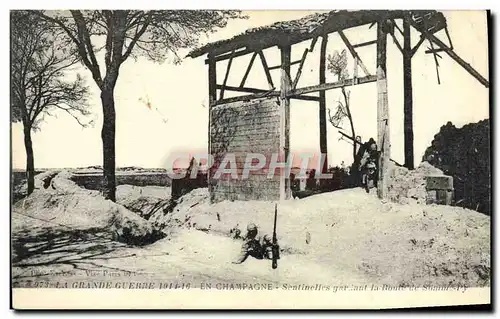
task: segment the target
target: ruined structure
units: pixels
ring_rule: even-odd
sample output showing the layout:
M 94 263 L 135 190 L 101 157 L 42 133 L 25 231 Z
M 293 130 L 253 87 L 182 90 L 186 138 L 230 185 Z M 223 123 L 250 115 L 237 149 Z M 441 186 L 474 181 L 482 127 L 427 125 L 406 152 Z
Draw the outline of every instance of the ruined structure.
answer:
M 427 40 L 432 48 L 425 53 L 433 54 L 437 62 L 438 52 L 444 52 L 486 87 L 490 86 L 488 81 L 455 53 L 449 36 L 445 17 L 442 13 L 434 11 L 383 11 L 365 10 L 351 11 L 342 10 L 312 15 L 296 20 L 276 23 L 268 26 L 248 30 L 244 33 L 227 40 L 218 41 L 204 46 L 191 52 L 188 56 L 194 58 L 207 54 L 209 86 L 209 152 L 215 157 L 215 166 L 219 165 L 225 154 L 232 153 L 237 154 L 238 169 L 242 168 L 245 153 L 280 154 L 281 160 L 289 157 L 290 101 L 295 99 L 319 102 L 319 144 L 321 153 L 327 155 L 327 128 L 325 91 L 341 87 L 377 82 L 377 114 L 378 144 L 380 151 L 378 194 L 381 199 L 387 196 L 387 169 L 390 157 L 389 111 L 386 72 L 386 61 L 387 39 L 390 34 L 403 56 L 405 102 L 404 100 L 404 130 L 405 166 L 413 170 L 413 137 L 411 59 L 422 43 Z M 290 199 L 290 180 L 284 174 L 274 179 L 267 179 L 262 172 L 251 175 L 248 180 L 216 179 L 209 173 L 209 187 L 212 201 L 217 201 L 225 199 Z M 354 77 L 337 82 L 326 83 L 325 69 L 328 34 L 337 32 L 348 49 L 355 62 Z M 318 63 L 318 83 L 312 86 L 297 87 L 305 61 L 314 48 L 320 39 L 320 59 Z M 231 86 L 227 84 L 233 60 L 246 55 L 251 55 L 251 59 L 239 86 Z M 376 39 L 362 43 L 351 43 L 343 31 L 355 27 L 375 27 L 377 31 Z M 244 85 L 257 57 L 261 60 L 268 88 L 251 88 Z M 358 47 L 375 46 L 376 62 L 376 74 L 370 74 L 357 52 Z M 275 47 L 280 51 L 281 63 L 275 66 L 268 65 L 264 50 Z M 291 62 L 291 52 L 293 45 L 310 40 L 310 46 L 302 53 L 302 58 Z M 216 83 L 217 62 L 228 60 L 223 84 Z M 411 47 L 410 28 L 415 28 L 421 35 L 415 46 Z M 274 83 L 271 74 L 272 70 L 280 70 L 280 83 Z M 228 91 L 246 93 L 240 96 L 225 98 L 224 93 Z M 445 44 L 435 35 L 439 32 L 447 36 L 449 44 Z M 400 32 L 404 40 L 402 44 L 396 39 L 395 32 Z M 296 74 L 291 74 L 290 67 L 295 64 L 299 65 Z M 364 74 L 358 77 L 358 66 Z M 402 20 L 402 29 L 396 23 Z

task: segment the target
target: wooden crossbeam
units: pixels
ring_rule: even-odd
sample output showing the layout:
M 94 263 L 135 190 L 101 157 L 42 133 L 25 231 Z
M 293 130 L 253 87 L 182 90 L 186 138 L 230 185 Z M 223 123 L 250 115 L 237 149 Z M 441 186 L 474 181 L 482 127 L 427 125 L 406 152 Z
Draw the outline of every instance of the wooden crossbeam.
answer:
M 401 53 L 403 53 L 403 48 L 397 39 L 394 33 L 392 31 L 390 34 L 393 40 L 393 41 Z
M 309 50 L 310 49 L 306 48 L 302 56 L 301 61 L 298 68 L 297 73 L 292 85 L 292 89 L 295 89 L 300 78 L 302 71 L 303 66 Z
M 209 56 L 209 58 L 205 60 L 205 64 L 209 64 L 210 61 L 220 61 L 225 60 L 231 58 L 231 56 L 234 58 L 249 54 L 254 52 L 254 50 L 248 49 L 243 49 L 245 50 L 235 51 L 231 51 L 230 53 L 224 54 L 218 56 L 212 57 Z
M 371 45 L 378 43 L 377 42 L 377 40 L 371 40 L 373 41 L 369 41 L 357 44 L 353 44 L 352 47 L 355 48 Z
M 227 98 L 220 100 L 216 101 L 213 106 L 218 105 L 230 103 L 241 101 L 249 101 L 253 99 L 268 97 L 279 97 L 281 93 L 274 89 L 272 90 L 263 90 L 257 93 L 246 95 Z M 319 101 L 319 98 L 315 96 L 301 95 L 295 95 L 293 96 L 288 96 L 289 98 L 299 100 L 308 101 L 312 101 L 316 102 Z M 254 90 L 260 90 L 259 88 Z
M 368 70 L 353 47 L 343 32 L 344 31 L 339 30 L 338 32 L 340 36 L 344 43 L 347 47 L 353 57 L 353 58 L 357 59 L 357 62 L 365 74 L 365 75 L 369 76 L 370 74 Z
M 238 87 L 223 85 L 216 85 L 216 88 L 222 90 L 239 92 L 254 93 L 264 93 L 269 92 L 269 90 L 253 88 L 243 87 Z
M 252 56 L 246 71 L 240 84 L 240 87 L 243 87 L 245 83 L 251 69 L 253 65 L 256 56 L 259 53 L 255 52 L 254 53 Z
M 370 75 L 356 79 L 347 79 L 331 83 L 327 83 L 316 85 L 300 88 L 291 91 L 289 95 L 292 97 L 299 95 L 316 92 L 329 90 L 354 85 L 357 83 L 360 84 L 375 82 L 378 78 L 374 75 Z
M 223 88 L 221 89 L 219 99 L 223 99 L 224 97 L 224 88 L 226 85 L 228 78 L 232 63 L 234 56 L 234 51 L 231 53 L 233 54 L 230 58 L 227 65 L 225 77 L 223 83 Z
M 274 86 L 271 74 L 270 75 L 269 67 L 267 63 L 266 59 L 263 53 L 263 51 L 259 51 L 258 53 L 262 63 L 266 76 L 270 89 L 273 88 L 274 88 Z
M 466 62 L 452 50 L 444 43 L 434 35 L 426 32 L 427 33 L 423 33 L 424 36 L 446 52 L 451 58 L 461 66 L 470 74 L 486 87 L 489 88 L 489 81 L 487 80 L 468 63 Z M 415 24 L 412 20 L 411 25 L 419 30 L 415 25 Z
M 412 56 L 416 53 L 418 49 L 425 40 L 425 38 L 422 34 L 419 40 L 415 46 L 415 47 L 411 49 L 411 54 Z
M 404 34 L 403 29 L 402 31 L 400 27 L 399 27 L 394 19 L 391 19 L 392 22 L 395 27 L 400 33 L 402 35 Z
M 274 66 L 268 67 L 268 70 L 273 70 L 282 68 L 281 67 L 281 65 L 278 65 Z M 293 61 L 289 64 L 292 65 L 298 64 L 302 61 L 300 60 L 295 60 L 297 61 Z M 310 52 L 312 52 L 311 50 Z

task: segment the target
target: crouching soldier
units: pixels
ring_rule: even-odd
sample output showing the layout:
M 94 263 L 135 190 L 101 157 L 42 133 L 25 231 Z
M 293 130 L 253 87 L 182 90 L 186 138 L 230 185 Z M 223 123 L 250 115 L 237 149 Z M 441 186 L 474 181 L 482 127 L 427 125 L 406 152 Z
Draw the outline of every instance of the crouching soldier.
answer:
M 269 235 L 262 236 L 258 236 L 258 230 L 255 224 L 252 223 L 247 226 L 247 233 L 244 238 L 244 242 L 242 245 L 240 253 L 236 260 L 231 263 L 237 264 L 241 264 L 250 256 L 260 260 L 265 259 L 272 259 L 272 248 L 273 246 L 272 241 Z

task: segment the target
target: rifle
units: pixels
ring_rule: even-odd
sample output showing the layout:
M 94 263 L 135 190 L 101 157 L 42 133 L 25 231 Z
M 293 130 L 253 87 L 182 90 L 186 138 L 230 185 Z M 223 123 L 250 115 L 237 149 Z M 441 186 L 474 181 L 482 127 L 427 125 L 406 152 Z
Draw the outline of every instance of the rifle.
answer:
M 272 269 L 276 269 L 278 266 L 277 261 L 279 258 L 279 247 L 277 241 L 276 226 L 277 228 L 277 204 L 275 204 L 274 226 L 273 232 L 272 245 Z
M 363 144 L 360 142 L 354 139 L 350 136 L 347 135 L 343 132 L 339 130 L 338 132 L 345 137 L 352 141 L 356 144 L 358 144 L 362 146 Z M 401 164 L 392 159 L 389 160 L 391 161 L 397 165 L 397 166 L 401 167 L 405 166 Z M 384 142 L 385 138 L 383 141 Z

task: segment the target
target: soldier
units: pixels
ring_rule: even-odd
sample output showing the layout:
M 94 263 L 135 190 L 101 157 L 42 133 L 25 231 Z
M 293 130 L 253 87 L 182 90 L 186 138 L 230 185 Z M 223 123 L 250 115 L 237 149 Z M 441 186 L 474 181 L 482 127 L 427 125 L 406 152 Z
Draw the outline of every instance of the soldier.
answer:
M 258 229 L 256 225 L 250 222 L 247 227 L 247 233 L 244 239 L 239 256 L 236 260 L 231 263 L 236 264 L 241 264 L 250 256 L 260 260 L 263 259 L 272 259 L 272 241 L 269 235 L 262 236 L 258 236 Z

